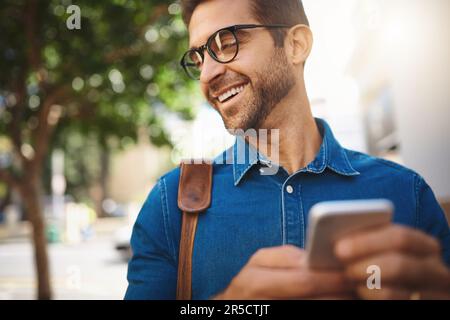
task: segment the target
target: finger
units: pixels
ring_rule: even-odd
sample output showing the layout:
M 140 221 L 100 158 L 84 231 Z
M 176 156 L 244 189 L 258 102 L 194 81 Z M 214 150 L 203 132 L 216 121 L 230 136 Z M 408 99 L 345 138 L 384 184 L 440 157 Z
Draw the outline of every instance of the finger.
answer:
M 377 266 L 380 273 L 379 275 L 381 282 L 402 287 L 427 289 L 431 288 L 447 290 L 450 290 L 450 271 L 440 260 L 432 257 L 428 258 L 419 258 L 412 256 L 402 255 L 394 253 L 390 253 L 382 255 L 376 256 L 350 264 L 345 268 L 345 273 L 348 278 L 354 281 L 366 281 L 372 273 L 368 268 L 371 266 Z
M 410 290 L 402 288 L 390 287 L 384 287 L 380 289 L 369 289 L 365 286 L 358 286 L 356 289 L 357 294 L 361 299 L 370 300 L 450 300 L 450 293 L 446 291 L 434 291 L 430 290 L 418 291 Z
M 450 300 L 450 292 L 448 291 L 437 291 L 427 290 L 422 292 L 418 291 L 414 294 L 412 295 L 418 294 L 417 299 L 418 300 Z
M 357 299 L 357 296 L 353 294 L 347 293 L 343 294 L 331 295 L 325 295 L 314 297 L 308 300 L 353 300 Z
M 352 286 L 342 273 L 327 273 L 323 272 L 319 273 L 302 270 L 289 269 L 285 270 L 272 270 L 261 268 L 252 271 L 255 278 L 252 296 L 269 296 L 276 299 L 306 298 L 323 295 L 331 295 L 341 293 L 346 293 L 351 292 Z
M 366 286 L 359 286 L 355 289 L 360 299 L 369 300 L 410 300 L 414 293 L 413 291 L 392 287 L 387 287 L 385 286 L 380 289 L 370 289 Z
M 300 268 L 303 264 L 304 250 L 290 245 L 278 247 L 260 249 L 253 255 L 249 261 L 249 265 L 262 267 L 277 268 Z
M 413 254 L 420 256 L 435 255 L 439 255 L 441 250 L 439 242 L 435 239 L 420 231 L 397 225 L 390 225 L 390 226 L 353 234 L 338 240 L 335 246 L 335 252 L 337 257 L 344 262 L 352 261 L 367 256 L 374 255 L 379 253 L 388 251 L 393 252 L 403 252 Z

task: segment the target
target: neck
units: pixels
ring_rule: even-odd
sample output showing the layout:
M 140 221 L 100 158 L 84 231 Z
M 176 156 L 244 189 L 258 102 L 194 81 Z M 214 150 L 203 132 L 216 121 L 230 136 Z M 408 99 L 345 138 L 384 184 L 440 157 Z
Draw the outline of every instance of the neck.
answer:
M 261 129 L 267 129 L 268 133 L 267 137 L 258 136 L 259 143 L 252 138 L 247 141 L 272 161 L 279 164 L 290 174 L 296 172 L 305 167 L 314 160 L 320 149 L 322 138 L 311 112 L 310 105 L 303 81 L 293 88 L 290 92 L 273 110 L 261 127 Z M 279 139 L 270 131 L 274 129 L 279 129 Z M 271 154 L 267 153 L 268 150 L 278 150 L 278 154 Z

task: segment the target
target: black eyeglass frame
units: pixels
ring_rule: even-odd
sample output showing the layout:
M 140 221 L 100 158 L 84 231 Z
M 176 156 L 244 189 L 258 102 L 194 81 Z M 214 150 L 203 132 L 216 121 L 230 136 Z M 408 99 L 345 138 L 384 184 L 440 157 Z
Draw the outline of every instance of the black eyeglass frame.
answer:
M 185 53 L 180 61 L 180 64 L 183 68 L 186 74 L 191 78 L 198 81 L 198 78 L 191 75 L 185 62 L 185 58 L 192 52 L 196 52 L 200 55 L 203 65 L 204 59 L 204 51 L 206 50 L 211 57 L 213 59 L 219 63 L 223 64 L 227 64 L 233 61 L 237 56 L 239 52 L 239 40 L 236 34 L 236 31 L 245 29 L 266 28 L 270 29 L 275 28 L 291 28 L 291 26 L 282 24 L 261 25 L 253 24 L 242 24 L 238 25 L 235 25 L 219 29 L 210 36 L 205 44 L 197 48 L 192 48 L 185 52 Z M 230 59 L 226 61 L 222 61 L 217 58 L 214 53 L 211 49 L 210 45 L 218 33 L 223 31 L 227 31 L 231 32 L 236 40 L 236 52 L 234 56 Z

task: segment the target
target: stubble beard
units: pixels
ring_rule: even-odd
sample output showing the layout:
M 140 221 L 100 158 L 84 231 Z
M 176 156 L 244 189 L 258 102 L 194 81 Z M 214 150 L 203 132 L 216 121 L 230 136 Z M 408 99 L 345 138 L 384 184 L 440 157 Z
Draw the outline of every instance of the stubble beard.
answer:
M 248 100 L 238 107 L 238 111 L 233 112 L 234 114 L 230 115 L 224 114 L 218 109 L 222 117 L 226 129 L 232 134 L 236 131 L 246 131 L 250 129 L 260 130 L 266 119 L 284 97 L 286 97 L 290 91 L 294 86 L 296 82 L 295 74 L 293 70 L 290 66 L 283 48 L 275 48 L 274 53 L 267 66 L 257 73 L 253 85 L 250 83 L 252 95 Z

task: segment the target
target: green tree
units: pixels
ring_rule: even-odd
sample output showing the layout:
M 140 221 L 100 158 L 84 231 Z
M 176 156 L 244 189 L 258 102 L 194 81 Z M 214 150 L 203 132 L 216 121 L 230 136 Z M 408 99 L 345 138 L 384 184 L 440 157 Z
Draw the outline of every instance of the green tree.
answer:
M 136 141 L 138 127 L 148 126 L 153 143 L 159 145 L 168 144 L 167 136 L 162 128 L 164 111 L 168 109 L 187 119 L 192 118 L 194 101 L 198 98 L 193 89 L 195 84 L 185 79 L 180 71 L 177 61 L 186 45 L 186 32 L 179 14 L 179 5 L 173 1 L 153 0 L 107 0 L 101 1 L 75 0 L 3 0 L 0 5 L 0 154 L 0 179 L 21 196 L 27 217 L 32 226 L 39 299 L 50 299 L 52 295 L 45 236 L 45 222 L 40 201 L 43 190 L 43 179 L 46 163 L 53 148 L 64 146 L 69 136 L 76 133 L 85 138 L 95 139 L 105 152 L 118 146 L 111 142 L 116 137 L 127 137 Z M 71 4 L 77 5 L 81 11 L 80 29 L 69 29 L 66 21 L 74 18 L 73 11 L 66 12 Z

